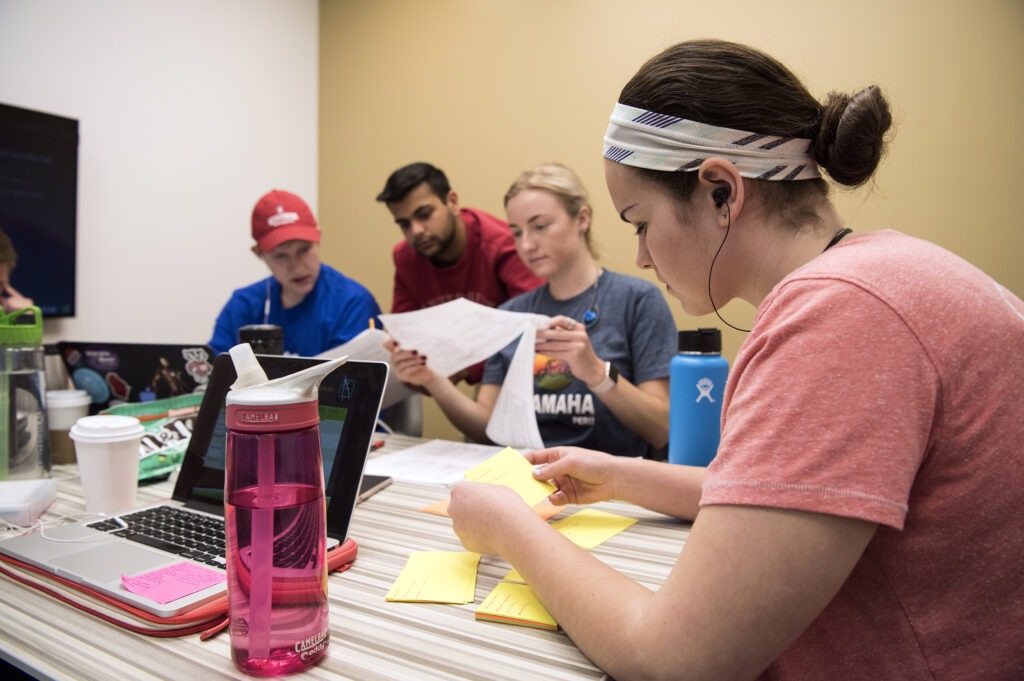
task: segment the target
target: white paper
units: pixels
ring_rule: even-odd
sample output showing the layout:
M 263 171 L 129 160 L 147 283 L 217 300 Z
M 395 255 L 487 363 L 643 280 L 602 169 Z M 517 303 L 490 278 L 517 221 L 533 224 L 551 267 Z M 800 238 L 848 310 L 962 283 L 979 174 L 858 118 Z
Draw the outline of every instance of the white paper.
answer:
M 533 406 L 533 363 L 535 352 L 536 329 L 546 327 L 549 321 L 548 316 L 499 310 L 461 298 L 443 304 L 411 312 L 379 316 L 389 334 L 405 348 L 414 349 L 426 357 L 428 366 L 437 373 L 448 376 L 487 359 L 518 338 L 520 342 L 514 355 L 486 431 L 490 439 L 502 445 L 520 448 L 538 449 L 543 447 Z
M 465 471 L 501 451 L 501 445 L 485 445 L 439 440 L 432 440 L 394 453 L 375 456 L 365 463 L 364 474 L 389 476 L 398 481 L 449 486 L 463 479 Z
M 505 444 L 512 447 L 538 449 L 544 446 L 539 432 L 534 405 L 533 367 L 535 354 L 536 328 L 529 324 L 521 334 L 520 341 L 514 354 L 486 430 L 486 434 L 493 442 Z
M 368 328 L 346 343 L 316 355 L 317 358 L 332 359 L 347 355 L 353 360 L 378 361 L 388 363 L 389 371 L 382 404 L 382 409 L 387 408 L 403 400 L 416 393 L 399 381 L 390 369 L 390 353 L 384 348 L 384 344 L 388 339 L 388 334 L 381 330 L 372 328 Z

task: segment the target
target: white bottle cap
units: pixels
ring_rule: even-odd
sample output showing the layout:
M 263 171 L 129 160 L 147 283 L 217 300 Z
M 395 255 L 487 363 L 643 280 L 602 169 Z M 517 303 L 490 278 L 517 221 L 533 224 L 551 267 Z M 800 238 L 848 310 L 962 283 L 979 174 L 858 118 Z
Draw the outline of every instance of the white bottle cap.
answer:
M 230 348 L 229 352 L 234 365 L 237 377 L 231 388 L 233 390 L 240 389 L 268 382 L 268 377 L 256 357 L 249 343 L 241 343 Z

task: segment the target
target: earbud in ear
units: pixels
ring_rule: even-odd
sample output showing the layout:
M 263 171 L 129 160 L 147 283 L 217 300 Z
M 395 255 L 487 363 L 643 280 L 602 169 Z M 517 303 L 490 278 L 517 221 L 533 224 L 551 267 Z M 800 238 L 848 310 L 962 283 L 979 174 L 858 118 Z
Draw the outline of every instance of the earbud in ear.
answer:
M 728 199 L 730 195 L 730 191 L 729 187 L 719 187 L 712 191 L 712 197 L 715 202 L 716 207 L 722 207 Z

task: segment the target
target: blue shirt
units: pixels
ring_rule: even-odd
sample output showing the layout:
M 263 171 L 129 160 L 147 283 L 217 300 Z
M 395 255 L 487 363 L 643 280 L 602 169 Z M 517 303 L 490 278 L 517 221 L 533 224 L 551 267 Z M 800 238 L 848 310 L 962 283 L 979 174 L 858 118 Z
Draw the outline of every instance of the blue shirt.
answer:
M 371 318 L 380 329 L 379 315 L 381 311 L 372 294 L 361 284 L 323 263 L 314 288 L 297 306 L 285 309 L 281 304 L 281 286 L 272 276 L 235 291 L 218 316 L 210 346 L 218 354 L 226 351 L 238 343 L 238 331 L 243 325 L 267 323 L 280 326 L 283 331 L 285 353 L 310 357 L 338 346 L 348 341 L 370 326 Z M 269 296 L 270 303 L 269 316 L 265 317 L 265 304 Z

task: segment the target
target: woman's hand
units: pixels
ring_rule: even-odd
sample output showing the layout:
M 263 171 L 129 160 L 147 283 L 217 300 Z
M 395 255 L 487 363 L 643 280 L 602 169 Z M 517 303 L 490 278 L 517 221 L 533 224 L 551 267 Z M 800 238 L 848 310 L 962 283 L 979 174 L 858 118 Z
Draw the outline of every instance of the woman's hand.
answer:
M 502 554 L 500 540 L 510 535 L 509 529 L 518 517 L 524 519 L 539 518 L 512 489 L 499 485 L 466 481 L 459 483 L 452 488 L 448 512 L 453 522 L 454 529 L 464 547 L 470 551 L 483 554 Z
M 540 480 L 551 481 L 559 490 L 549 496 L 549 501 L 554 505 L 577 504 L 588 504 L 615 498 L 614 485 L 614 468 L 617 458 L 608 454 L 576 447 L 557 447 L 526 453 L 525 458 L 535 465 L 534 477 Z
M 9 313 L 29 307 L 33 305 L 33 300 L 22 295 L 7 282 L 0 282 L 0 304 L 4 313 Z
M 595 352 L 590 342 L 585 325 L 569 317 L 557 316 L 552 318 L 548 327 L 537 331 L 536 352 L 565 362 L 569 367 L 573 375 L 589 385 L 595 385 L 603 380 L 605 373 L 605 363 Z
M 414 350 L 405 350 L 401 348 L 396 340 L 389 338 L 383 345 L 391 354 L 391 368 L 398 380 L 411 385 L 421 387 L 432 381 L 438 375 L 426 365 L 427 358 Z

